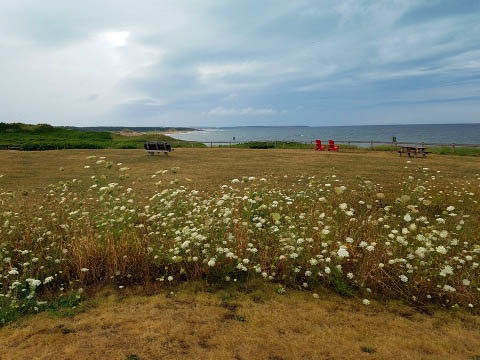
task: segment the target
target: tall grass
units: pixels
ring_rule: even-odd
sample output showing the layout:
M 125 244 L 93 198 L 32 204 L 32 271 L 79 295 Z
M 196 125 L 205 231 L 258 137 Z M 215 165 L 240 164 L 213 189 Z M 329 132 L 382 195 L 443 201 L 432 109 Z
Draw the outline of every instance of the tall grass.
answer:
M 231 145 L 232 146 L 228 145 L 228 147 L 242 148 L 257 149 L 271 149 L 275 148 L 280 149 L 310 149 L 315 147 L 311 144 L 308 144 L 296 142 L 276 141 L 251 141 L 253 142 L 248 142 Z
M 160 170 L 150 175 L 150 194 L 135 192 L 140 180 L 121 164 L 114 164 L 107 159 L 89 156 L 84 169 L 91 174 L 91 183 L 70 179 L 48 186 L 40 203 L 28 202 L 28 193 L 24 193 L 24 205 L 19 208 L 15 193 L 0 188 L 0 314 L 10 313 L 12 309 L 42 310 L 44 296 L 106 284 L 114 284 L 120 288 L 135 284 L 167 284 L 200 279 L 212 283 L 240 282 L 255 278 L 278 284 L 281 292 L 291 287 L 309 290 L 322 286 L 332 287 L 345 295 L 403 300 L 418 306 L 439 305 L 477 309 L 480 305 L 480 241 L 478 230 L 480 211 L 478 190 L 480 176 L 440 187 L 436 171 L 406 164 L 406 172 L 395 192 L 383 193 L 382 186 L 360 177 L 355 186 L 347 188 L 335 173 L 325 177 L 299 176 L 292 186 L 284 186 L 280 177 L 233 179 L 213 194 L 192 188 L 178 176 L 182 169 Z
M 435 147 L 429 148 L 428 152 L 429 151 L 434 154 L 445 155 L 449 155 L 470 156 L 480 156 L 480 147 L 460 147 L 456 146 L 458 147 Z

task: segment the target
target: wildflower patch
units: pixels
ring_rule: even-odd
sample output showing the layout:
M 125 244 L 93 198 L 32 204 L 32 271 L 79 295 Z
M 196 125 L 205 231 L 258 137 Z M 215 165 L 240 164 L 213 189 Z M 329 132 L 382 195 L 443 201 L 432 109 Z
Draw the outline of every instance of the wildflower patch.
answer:
M 45 296 L 79 291 L 92 285 L 113 284 L 120 290 L 130 285 L 158 283 L 167 286 L 180 282 L 203 279 L 209 283 L 238 283 L 255 278 L 278 284 L 278 293 L 286 293 L 292 287 L 311 291 L 325 285 L 346 296 L 356 295 L 367 306 L 373 298 L 399 299 L 422 306 L 433 304 L 477 310 L 480 305 L 479 177 L 439 188 L 434 169 L 412 168 L 396 192 L 386 192 L 380 185 L 359 177 L 355 186 L 346 186 L 338 176 L 299 176 L 291 186 L 280 185 L 279 178 L 272 176 L 258 178 L 248 176 L 225 183 L 213 194 L 191 187 L 191 181 L 181 181 L 181 169 L 159 170 L 148 177 L 150 193 L 137 192 L 138 181 L 126 166 L 90 155 L 81 168 L 90 174 L 89 185 L 73 179 L 47 186 L 42 202 L 19 207 L 13 204 L 11 191 L 0 191 L 0 315 L 0 323 L 10 321 L 6 316 L 11 309 L 29 309 L 40 312 Z

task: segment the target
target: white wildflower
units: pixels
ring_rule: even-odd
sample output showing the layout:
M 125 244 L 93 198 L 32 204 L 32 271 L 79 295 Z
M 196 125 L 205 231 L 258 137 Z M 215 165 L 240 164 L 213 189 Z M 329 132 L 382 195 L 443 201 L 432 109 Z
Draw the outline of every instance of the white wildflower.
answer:
M 346 258 L 349 257 L 349 253 L 345 247 L 340 247 L 337 252 L 337 255 L 342 258 Z

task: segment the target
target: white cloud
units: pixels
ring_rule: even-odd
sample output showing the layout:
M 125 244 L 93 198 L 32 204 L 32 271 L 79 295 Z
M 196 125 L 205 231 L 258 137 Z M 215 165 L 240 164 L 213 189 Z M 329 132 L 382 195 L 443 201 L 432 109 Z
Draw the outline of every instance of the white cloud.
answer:
M 104 41 L 108 44 L 114 47 L 118 47 L 125 46 L 127 43 L 128 39 L 130 35 L 130 32 L 126 31 L 117 31 L 115 32 L 105 32 L 101 34 L 100 35 L 100 39 Z
M 131 34 L 130 32 L 101 32 L 60 47 L 39 47 L 23 42 L 9 43 L 7 49 L 18 56 L 0 58 L 0 71 L 2 79 L 0 86 L 0 106 L 3 99 L 6 103 L 0 107 L 0 121 L 47 122 L 61 124 L 78 124 L 86 120 L 92 122 L 108 113 L 112 107 L 135 96 L 142 96 L 129 89 L 119 87 L 119 82 L 159 61 L 163 54 L 160 48 L 153 48 L 134 41 L 127 41 Z M 85 99 L 90 99 L 89 103 L 85 104 Z

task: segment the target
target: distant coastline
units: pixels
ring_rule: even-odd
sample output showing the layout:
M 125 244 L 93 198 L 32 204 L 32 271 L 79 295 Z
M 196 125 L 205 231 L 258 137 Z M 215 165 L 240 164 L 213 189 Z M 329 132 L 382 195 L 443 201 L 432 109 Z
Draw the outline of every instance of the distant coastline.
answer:
M 119 132 L 125 130 L 140 133 L 150 133 L 154 132 L 159 133 L 173 133 L 182 132 L 203 131 L 197 128 L 183 127 L 142 127 L 120 126 L 100 126 L 86 127 L 64 126 L 58 126 L 62 128 L 83 131 L 89 131 L 100 132 L 104 131 L 111 132 Z

